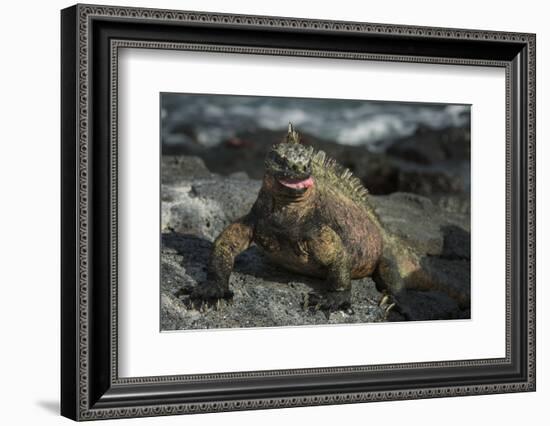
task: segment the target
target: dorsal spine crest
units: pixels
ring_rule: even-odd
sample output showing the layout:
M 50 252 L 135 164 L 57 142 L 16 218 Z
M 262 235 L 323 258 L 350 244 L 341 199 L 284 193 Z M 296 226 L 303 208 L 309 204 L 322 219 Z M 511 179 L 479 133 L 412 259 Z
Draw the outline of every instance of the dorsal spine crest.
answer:
M 361 202 L 366 202 L 367 200 L 368 191 L 360 180 L 347 168 L 341 166 L 333 159 L 327 156 L 324 151 L 317 151 L 311 158 L 317 174 L 321 175 L 335 187 L 342 191 L 354 200 Z
M 301 139 L 299 134 L 296 130 L 295 132 L 293 125 L 289 122 L 288 126 L 288 130 L 287 134 L 284 139 L 283 142 L 294 144 L 298 144 L 301 143 Z

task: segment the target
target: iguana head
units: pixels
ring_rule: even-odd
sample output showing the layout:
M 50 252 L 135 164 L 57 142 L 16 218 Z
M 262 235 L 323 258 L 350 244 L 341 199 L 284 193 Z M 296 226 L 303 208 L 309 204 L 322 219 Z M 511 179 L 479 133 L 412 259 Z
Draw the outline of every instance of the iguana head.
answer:
M 282 142 L 274 145 L 267 155 L 265 163 L 265 171 L 266 179 L 272 181 L 274 187 L 283 192 L 290 194 L 294 193 L 298 194 L 302 194 L 314 186 L 314 180 L 312 176 L 312 149 L 305 146 L 300 143 L 300 136 L 293 128 L 292 124 L 289 123 L 288 132 Z

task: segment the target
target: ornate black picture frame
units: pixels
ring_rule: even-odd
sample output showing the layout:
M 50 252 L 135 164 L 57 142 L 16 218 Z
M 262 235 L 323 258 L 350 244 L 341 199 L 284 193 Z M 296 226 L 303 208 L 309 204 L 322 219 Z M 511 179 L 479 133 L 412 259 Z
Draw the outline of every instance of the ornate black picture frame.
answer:
M 61 300 L 62 339 L 61 414 L 75 420 L 83 420 L 253 409 L 527 391 L 535 391 L 535 34 L 531 34 L 346 22 L 83 5 L 76 5 L 61 12 L 62 86 L 62 185 L 62 267 Z M 119 48 L 178 49 L 253 54 L 464 65 L 480 65 L 505 68 L 506 76 L 506 241 L 506 352 L 505 358 L 421 363 L 353 366 L 328 366 L 324 368 L 176 376 L 118 378 L 117 351 L 117 84 L 117 55 Z

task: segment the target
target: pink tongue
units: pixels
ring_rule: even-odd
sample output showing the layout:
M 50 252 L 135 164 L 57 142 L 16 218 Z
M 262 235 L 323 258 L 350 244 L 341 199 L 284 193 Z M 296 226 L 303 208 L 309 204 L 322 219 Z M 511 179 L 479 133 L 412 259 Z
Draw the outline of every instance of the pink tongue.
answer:
M 284 179 L 279 180 L 280 183 L 285 186 L 294 189 L 301 189 L 308 188 L 312 186 L 313 186 L 314 182 L 312 177 L 308 177 L 307 179 L 301 180 L 282 180 Z

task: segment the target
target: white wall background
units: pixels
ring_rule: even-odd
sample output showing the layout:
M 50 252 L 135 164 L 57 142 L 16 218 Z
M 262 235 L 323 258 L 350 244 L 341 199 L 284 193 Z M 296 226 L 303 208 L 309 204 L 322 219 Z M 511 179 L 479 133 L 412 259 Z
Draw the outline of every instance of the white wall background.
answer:
M 52 0 L 47 2 L 27 1 L 5 3 L 2 7 L 0 85 L 0 193 L 2 201 L 0 212 L 0 395 L 2 424 L 69 424 L 68 420 L 58 416 L 59 392 L 59 110 L 59 10 L 73 3 L 66 1 Z M 350 0 L 331 2 L 284 0 L 273 1 L 224 0 L 123 0 L 115 1 L 103 0 L 104 4 L 288 16 L 420 25 L 533 32 L 537 33 L 538 182 L 538 296 L 538 389 L 536 393 L 379 403 L 173 417 L 109 421 L 101 424 L 170 424 L 209 425 L 223 423 L 240 425 L 302 423 L 325 425 L 350 422 L 419 425 L 469 425 L 488 420 L 495 425 L 516 425 L 531 421 L 539 425 L 547 421 L 550 396 L 550 376 L 548 343 L 550 339 L 550 317 L 545 306 L 550 302 L 550 292 L 545 286 L 549 280 L 550 226 L 544 219 L 550 217 L 550 169 L 545 165 L 550 158 L 549 138 L 550 127 L 545 119 L 550 113 L 549 79 L 550 73 L 550 30 L 543 1 L 477 1 L 465 0 L 450 3 L 424 0 L 409 1 L 361 2 Z

